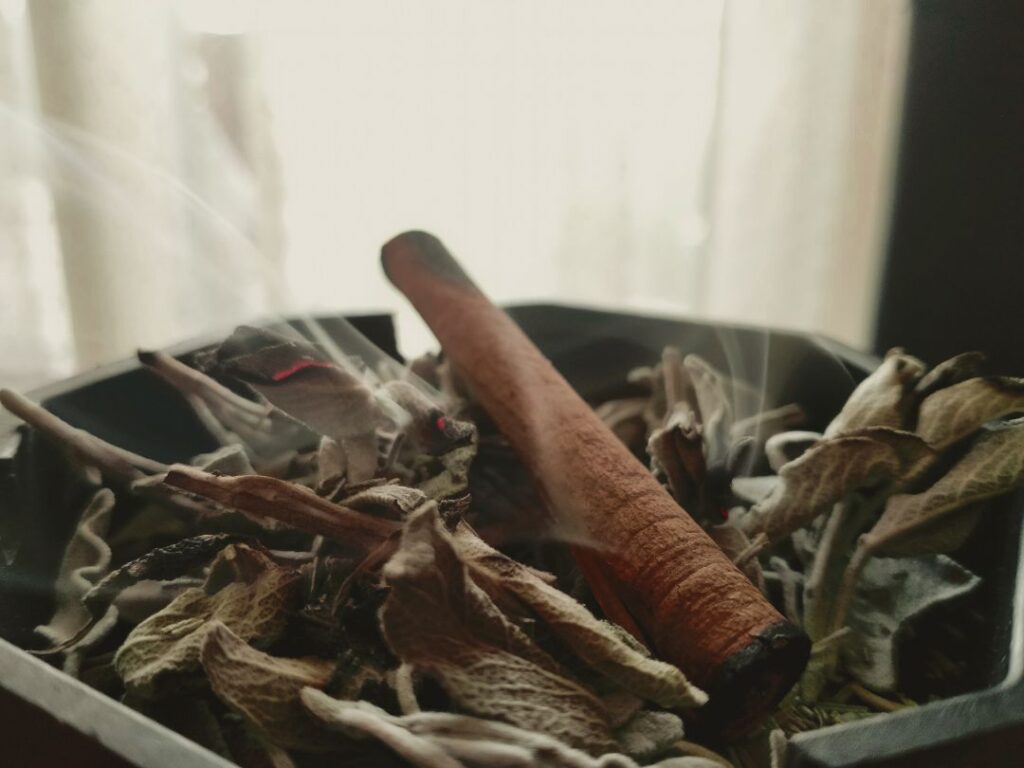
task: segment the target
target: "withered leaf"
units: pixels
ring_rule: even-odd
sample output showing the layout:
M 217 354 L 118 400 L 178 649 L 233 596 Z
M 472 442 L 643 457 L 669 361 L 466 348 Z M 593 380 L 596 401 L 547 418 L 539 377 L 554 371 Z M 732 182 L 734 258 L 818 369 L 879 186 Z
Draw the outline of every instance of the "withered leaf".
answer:
M 935 366 L 916 383 L 915 391 L 918 398 L 924 398 L 938 390 L 980 375 L 986 356 L 980 352 L 966 352 L 950 358 Z
M 428 500 L 426 494 L 421 490 L 392 482 L 365 488 L 341 499 L 339 503 L 347 508 L 393 519 L 402 520 Z
M 937 604 L 960 597 L 974 590 L 980 583 L 981 579 L 943 554 L 913 558 L 879 558 L 869 561 L 864 567 L 847 615 L 847 623 L 854 632 L 842 642 L 842 651 L 845 668 L 861 683 L 873 690 L 883 692 L 896 690 L 899 677 L 899 649 L 901 637 L 905 629 L 916 617 Z
M 707 700 L 704 692 L 692 685 L 676 667 L 652 658 L 637 645 L 625 641 L 621 632 L 616 632 L 609 623 L 598 620 L 582 605 L 565 593 L 543 580 L 531 569 L 493 549 L 463 524 L 456 529 L 454 540 L 459 553 L 469 568 L 473 578 L 490 594 L 505 592 L 511 593 L 549 627 L 568 649 L 589 666 L 628 692 L 666 707 L 699 706 Z
M 143 698 L 157 697 L 169 690 L 189 685 L 199 668 L 199 653 L 212 623 L 221 622 L 247 642 L 269 643 L 279 635 L 287 622 L 287 610 L 298 587 L 299 575 L 297 571 L 271 565 L 250 583 L 233 582 L 211 595 L 204 589 L 189 589 L 173 600 L 167 607 L 143 621 L 133 629 L 115 655 L 114 664 L 128 691 Z
M 232 534 L 205 534 L 177 541 L 169 546 L 154 548 L 144 555 L 121 566 L 96 583 L 83 598 L 83 602 L 93 617 L 101 615 L 115 598 L 124 590 L 144 580 L 165 581 L 181 577 L 194 568 L 208 562 L 229 544 L 241 538 Z
M 728 432 L 733 420 L 733 411 L 732 402 L 726 389 L 727 385 L 722 374 L 697 355 L 691 354 L 685 357 L 683 363 L 694 389 L 699 411 L 699 418 L 705 441 L 707 453 L 706 458 L 708 466 L 724 463 L 729 441 Z
M 309 714 L 327 727 L 351 737 L 373 738 L 387 745 L 410 764 L 419 768 L 538 768 L 637 768 L 637 763 L 626 755 L 608 754 L 595 758 L 544 733 L 470 715 L 441 712 L 424 712 L 397 717 L 367 702 L 340 701 L 312 688 L 302 690 L 301 699 Z M 668 758 L 650 766 L 656 768 L 719 768 L 720 764 L 698 758 Z M 657 735 L 664 736 L 674 732 L 679 718 L 669 725 L 668 719 L 675 716 L 658 712 L 668 718 L 658 718 Z
M 106 573 L 111 562 L 111 550 L 105 539 L 108 531 L 115 502 L 114 493 L 108 489 L 100 489 L 93 495 L 82 514 L 74 534 L 66 547 L 55 585 L 55 610 L 49 623 L 36 628 L 36 632 L 55 645 L 66 643 L 87 624 L 93 617 L 82 601 L 85 596 Z
M 939 450 L 943 449 L 974 433 L 987 422 L 1024 411 L 1024 379 L 1005 377 L 982 377 L 969 379 L 934 392 L 920 404 L 917 431 L 928 444 Z
M 477 452 L 477 443 L 475 437 L 471 441 L 438 456 L 421 455 L 412 465 L 415 487 L 432 499 L 439 501 L 464 495 L 469 487 L 469 470 Z
M 890 483 L 913 473 L 933 458 L 933 453 L 921 439 L 912 433 L 876 427 L 845 434 L 820 442 L 799 458 L 783 466 L 779 474 L 781 483 L 769 496 L 753 507 L 748 515 L 738 522 L 749 538 L 763 532 L 771 542 L 775 542 L 812 522 L 815 518 L 852 493 Z
M 925 533 L 932 537 L 935 533 L 934 526 L 960 511 L 970 509 L 970 505 L 1006 493 L 1024 482 L 1024 418 L 984 429 L 963 457 L 929 488 L 919 493 L 895 495 L 888 500 L 885 510 L 873 528 L 861 538 L 860 548 L 877 554 L 898 555 L 908 552 L 920 553 L 918 534 Z
M 411 765 L 429 768 L 463 768 L 463 764 L 443 747 L 435 743 L 427 736 L 416 734 L 402 725 L 402 718 L 395 717 L 366 701 L 342 701 L 329 696 L 313 686 L 301 690 L 301 702 L 306 711 L 317 721 L 328 728 L 350 737 L 359 738 L 370 737 L 383 743 Z
M 427 388 L 406 380 L 397 379 L 383 384 L 377 393 L 378 399 L 384 405 L 391 405 L 392 418 L 400 428 L 404 437 L 407 451 L 422 452 L 436 456 L 446 453 L 472 440 L 476 434 L 476 426 L 471 422 L 448 417 L 442 407 L 441 393 L 428 392 Z
M 195 456 L 190 463 L 203 471 L 227 475 L 241 475 L 256 474 L 248 454 L 241 445 L 234 444 L 224 446 L 212 452 Z
M 320 440 L 317 453 L 317 492 L 323 495 L 331 495 L 331 490 L 340 486 L 346 480 L 347 468 L 347 458 L 344 448 L 334 439 L 324 436 Z
M 552 736 L 597 754 L 615 749 L 605 712 L 595 695 L 558 673 L 558 666 L 516 626 L 502 615 L 491 599 L 470 579 L 449 534 L 442 528 L 435 505 L 426 505 L 408 518 L 399 548 L 382 572 L 390 591 L 381 611 L 381 625 L 388 645 L 402 661 L 436 680 L 462 710 L 485 717 L 491 717 Z
M 840 412 L 826 428 L 825 436 L 829 437 L 867 427 L 888 427 L 894 429 L 907 429 L 915 404 L 914 387 L 926 368 L 922 362 L 897 348 L 889 351 L 880 366 L 854 389 Z
M 654 430 L 647 441 L 647 451 L 651 458 L 652 468 L 658 476 L 663 475 L 673 496 L 682 507 L 694 513 L 700 506 L 706 471 L 704 448 L 701 429 L 695 420 L 695 414 L 684 405 L 669 412 L 664 426 Z
M 339 747 L 338 739 L 332 738 L 307 717 L 298 695 L 305 688 L 321 689 L 331 681 L 335 667 L 334 661 L 314 657 L 298 658 L 277 658 L 255 649 L 223 623 L 213 620 L 203 634 L 198 656 L 214 694 L 229 707 L 243 716 L 278 746 L 306 751 L 323 751 Z
M 665 752 L 674 743 L 683 738 L 684 732 L 682 720 L 674 713 L 644 710 L 639 712 L 627 723 L 615 732 L 621 751 L 630 756 L 645 761 Z
M 757 504 L 769 496 L 781 482 L 777 476 L 773 475 L 766 476 L 734 477 L 731 481 L 731 491 L 739 499 L 750 504 Z
M 772 470 L 778 472 L 788 463 L 797 459 L 821 440 L 824 436 L 818 432 L 796 430 L 783 432 L 771 436 L 765 442 L 765 455 Z

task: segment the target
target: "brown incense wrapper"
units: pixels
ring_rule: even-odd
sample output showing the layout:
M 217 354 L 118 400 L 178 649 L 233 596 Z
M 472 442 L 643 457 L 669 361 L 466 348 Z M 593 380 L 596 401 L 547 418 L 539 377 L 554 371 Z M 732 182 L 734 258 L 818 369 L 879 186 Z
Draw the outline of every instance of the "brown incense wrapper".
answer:
M 485 297 L 436 238 L 423 232 L 408 232 L 393 239 L 382 248 L 382 264 L 390 280 L 406 295 L 438 338 L 447 356 L 519 456 L 548 506 L 589 548 L 576 547 L 577 559 L 607 615 L 641 636 L 659 657 L 674 664 L 709 693 L 710 701 L 700 711 L 698 720 L 716 729 L 741 730 L 769 711 L 797 680 L 807 661 L 810 643 L 801 631 L 787 622 L 601 421 L 508 316 Z

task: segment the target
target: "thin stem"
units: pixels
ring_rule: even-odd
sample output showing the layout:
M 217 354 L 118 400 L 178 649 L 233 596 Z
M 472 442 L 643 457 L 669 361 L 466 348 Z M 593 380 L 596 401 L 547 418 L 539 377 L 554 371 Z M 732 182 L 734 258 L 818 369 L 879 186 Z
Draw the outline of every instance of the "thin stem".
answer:
M 746 548 L 739 553 L 733 560 L 733 564 L 738 568 L 742 569 L 747 562 L 758 555 L 770 544 L 767 535 L 763 532 L 756 535 Z
M 849 688 L 861 701 L 883 712 L 894 712 L 913 707 L 915 704 L 907 704 L 888 699 L 865 688 L 861 685 L 855 682 L 850 682 Z
M 249 475 L 233 477 L 214 475 L 186 465 L 174 465 L 167 474 L 165 485 L 210 499 L 224 506 L 263 518 L 271 518 L 313 534 L 319 534 L 343 544 L 347 544 L 363 551 L 370 550 L 401 528 L 401 524 L 395 521 L 376 517 L 327 501 L 308 489 L 277 478 L 259 475 Z
M 230 407 L 251 417 L 254 425 L 267 416 L 267 410 L 265 406 L 242 397 L 211 377 L 181 362 L 175 358 L 162 352 L 139 353 L 140 361 L 176 388 L 187 394 L 215 398 Z
M 835 612 L 831 625 L 834 631 L 844 626 L 848 612 L 861 572 L 873 553 L 873 552 L 861 542 L 855 551 L 845 571 L 837 597 Z
M 127 484 L 148 474 L 157 474 L 167 471 L 167 466 L 108 443 L 83 430 L 73 427 L 39 405 L 13 391 L 0 389 L 0 404 L 13 414 L 34 428 L 49 436 L 82 462 L 99 468 L 104 475 Z

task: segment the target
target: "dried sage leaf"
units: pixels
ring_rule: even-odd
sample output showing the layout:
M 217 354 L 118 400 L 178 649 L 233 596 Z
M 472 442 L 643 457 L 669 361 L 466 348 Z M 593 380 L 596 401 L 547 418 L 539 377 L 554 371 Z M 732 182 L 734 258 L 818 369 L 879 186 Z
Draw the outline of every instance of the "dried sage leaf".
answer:
M 868 427 L 886 427 L 899 430 L 908 428 L 917 401 L 914 395 L 914 387 L 925 371 L 925 366 L 920 360 L 904 353 L 902 349 L 897 348 L 889 351 L 881 365 L 855 388 L 839 413 L 826 429 L 825 436 L 829 437 Z
M 705 438 L 707 454 L 707 463 L 710 467 L 724 462 L 729 442 L 729 428 L 733 421 L 733 412 L 732 403 L 726 391 L 726 381 L 722 374 L 697 355 L 691 354 L 684 358 L 683 363 L 693 387 L 698 406 L 701 427 Z
M 93 617 L 100 616 L 122 591 L 144 580 L 167 581 L 183 576 L 189 571 L 208 562 L 232 542 L 238 541 L 241 537 L 231 534 L 204 534 L 179 541 L 165 547 L 159 547 L 109 573 L 88 591 L 82 601 Z
M 212 452 L 195 456 L 190 463 L 203 471 L 226 475 L 248 475 L 257 474 L 243 446 L 236 444 L 224 446 Z
M 461 709 L 480 716 L 491 717 L 531 730 L 539 731 L 594 753 L 613 751 L 615 745 L 604 710 L 595 695 L 560 674 L 557 665 L 496 607 L 492 600 L 471 580 L 449 534 L 442 528 L 435 505 L 426 505 L 408 518 L 399 547 L 382 571 L 390 591 L 380 613 L 381 625 L 388 645 L 402 661 L 436 680 Z
M 143 698 L 153 698 L 191 683 L 191 678 L 199 671 L 200 652 L 211 624 L 221 622 L 247 642 L 268 643 L 274 640 L 285 627 L 289 607 L 298 587 L 298 571 L 269 565 L 266 569 L 250 583 L 233 582 L 211 595 L 204 589 L 190 589 L 182 593 L 165 608 L 142 622 L 133 629 L 115 655 L 114 664 L 128 691 Z
M 94 618 L 82 601 L 85 596 L 106 573 L 110 565 L 112 553 L 106 539 L 115 503 L 114 493 L 108 489 L 99 489 L 92 497 L 82 513 L 77 527 L 65 550 L 55 585 L 55 610 L 49 622 L 36 628 L 36 632 L 44 637 L 54 645 L 60 645 L 69 641 Z
M 767 498 L 781 482 L 777 476 L 773 475 L 766 476 L 738 477 L 731 478 L 731 492 L 742 501 L 752 504 L 756 504 Z
M 365 701 L 355 702 L 337 700 L 318 690 L 309 688 L 302 691 L 301 699 L 309 714 L 328 727 L 350 737 L 373 738 L 386 745 L 410 764 L 419 768 L 558 768 L 638 768 L 634 760 L 622 754 L 605 754 L 598 759 L 543 733 L 469 715 L 440 712 L 425 712 L 397 717 Z M 666 758 L 650 768 L 722 768 L 720 763 L 700 758 Z M 678 722 L 669 725 L 666 718 L 658 718 L 658 735 L 667 735 Z
M 639 712 L 624 726 L 614 732 L 622 752 L 636 759 L 645 761 L 664 753 L 676 742 L 683 738 L 684 733 L 683 722 L 678 716 L 670 712 L 644 710 Z
M 312 717 L 328 728 L 341 733 L 350 738 L 373 738 L 385 745 L 410 764 L 427 768 L 463 768 L 463 763 L 428 737 L 416 734 L 402 725 L 402 720 L 365 701 L 354 702 L 336 700 L 312 686 L 301 690 L 301 704 Z
M 915 392 L 918 398 L 922 399 L 938 390 L 980 375 L 986 357 L 983 353 L 974 351 L 963 353 L 950 358 L 935 366 L 916 383 Z
M 617 631 L 609 623 L 598 620 L 582 605 L 565 593 L 545 581 L 530 569 L 490 547 L 463 524 L 456 529 L 454 540 L 459 553 L 469 568 L 473 578 L 490 594 L 505 592 L 511 593 L 545 623 L 567 648 L 590 667 L 628 692 L 666 707 L 699 706 L 708 699 L 703 691 L 692 685 L 676 667 L 651 658 L 640 645 L 624 641 L 625 632 Z
M 861 548 L 877 554 L 892 555 L 920 552 L 920 540 L 915 539 L 920 532 L 935 536 L 934 525 L 975 503 L 1006 493 L 1024 482 L 1024 418 L 984 429 L 963 457 L 928 489 L 916 494 L 904 494 L 892 496 L 878 522 L 861 540 Z
M 976 432 L 987 422 L 1016 413 L 1024 412 L 1024 379 L 1005 377 L 986 377 L 970 379 L 939 390 L 924 399 L 919 410 L 917 431 L 926 442 L 939 451 Z
M 387 483 L 363 489 L 341 499 L 338 503 L 350 509 L 396 520 L 404 519 L 422 504 L 428 502 L 428 497 L 422 490 L 395 483 Z
M 653 431 L 647 441 L 647 451 L 651 458 L 652 469 L 656 475 L 667 481 L 669 489 L 675 499 L 683 508 L 696 511 L 702 507 L 702 494 L 706 472 L 704 445 L 700 426 L 696 422 L 695 414 L 685 405 L 670 411 L 664 426 Z
M 805 431 L 787 431 L 773 435 L 766 440 L 764 450 L 771 469 L 777 473 L 790 461 L 794 461 L 823 439 L 823 435 L 817 432 Z
M 304 688 L 321 689 L 331 681 L 336 666 L 333 661 L 315 657 L 297 658 L 277 658 L 255 649 L 223 623 L 213 620 L 203 634 L 198 657 L 215 696 L 255 726 L 278 746 L 306 751 L 324 751 L 338 748 L 340 739 L 333 738 L 307 716 L 298 696 Z
M 899 651 L 901 635 L 914 618 L 936 605 L 968 594 L 979 586 L 981 579 L 945 555 L 931 555 L 915 558 L 875 558 L 865 565 L 848 612 L 847 623 L 854 632 L 842 642 L 842 657 L 846 670 L 858 681 L 872 690 L 883 692 L 896 691 L 899 678 Z
M 934 454 L 921 439 L 912 433 L 876 427 L 845 434 L 823 441 L 810 449 L 799 458 L 783 466 L 779 473 L 780 485 L 766 498 L 754 506 L 740 522 L 744 533 L 751 538 L 758 534 L 764 533 L 770 542 L 776 542 L 810 523 L 822 513 L 852 493 L 877 488 L 914 473 L 924 464 L 932 460 Z

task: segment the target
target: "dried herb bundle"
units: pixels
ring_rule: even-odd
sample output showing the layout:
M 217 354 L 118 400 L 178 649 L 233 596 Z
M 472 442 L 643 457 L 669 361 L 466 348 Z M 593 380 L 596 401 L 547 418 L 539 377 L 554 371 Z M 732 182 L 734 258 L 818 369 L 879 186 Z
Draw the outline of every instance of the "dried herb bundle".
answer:
M 708 698 L 677 669 L 652 657 L 627 631 L 596 614 L 564 544 L 493 428 L 473 423 L 474 406 L 442 362 L 427 356 L 410 367 L 441 388 L 435 391 L 416 378 L 384 380 L 358 360 L 338 360 L 319 347 L 246 327 L 190 365 L 158 353 L 140 356 L 156 374 L 177 388 L 222 449 L 182 465 L 164 466 L 102 442 L 7 391 L 0 402 L 64 450 L 86 503 L 58 574 L 54 617 L 38 629 L 39 653 L 85 681 L 244 766 L 407 765 L 449 768 L 498 765 L 703 767 L 779 763 L 787 734 L 911 705 L 901 688 L 901 647 L 917 619 L 941 604 L 960 605 L 981 580 L 952 557 L 988 507 L 984 502 L 1024 482 L 1024 420 L 1006 419 L 1024 409 L 1024 382 L 977 375 L 977 356 L 961 356 L 931 370 L 898 350 L 856 389 L 841 412 L 821 433 L 805 431 L 798 403 L 755 414 L 734 407 L 743 387 L 695 356 L 667 349 L 658 365 L 628 374 L 635 394 L 599 405 L 597 412 L 632 449 L 647 453 L 651 470 L 757 587 L 816 641 L 803 681 L 760 732 L 740 743 L 703 746 L 684 740 L 683 720 Z M 737 475 L 751 465 L 775 470 L 754 478 Z

